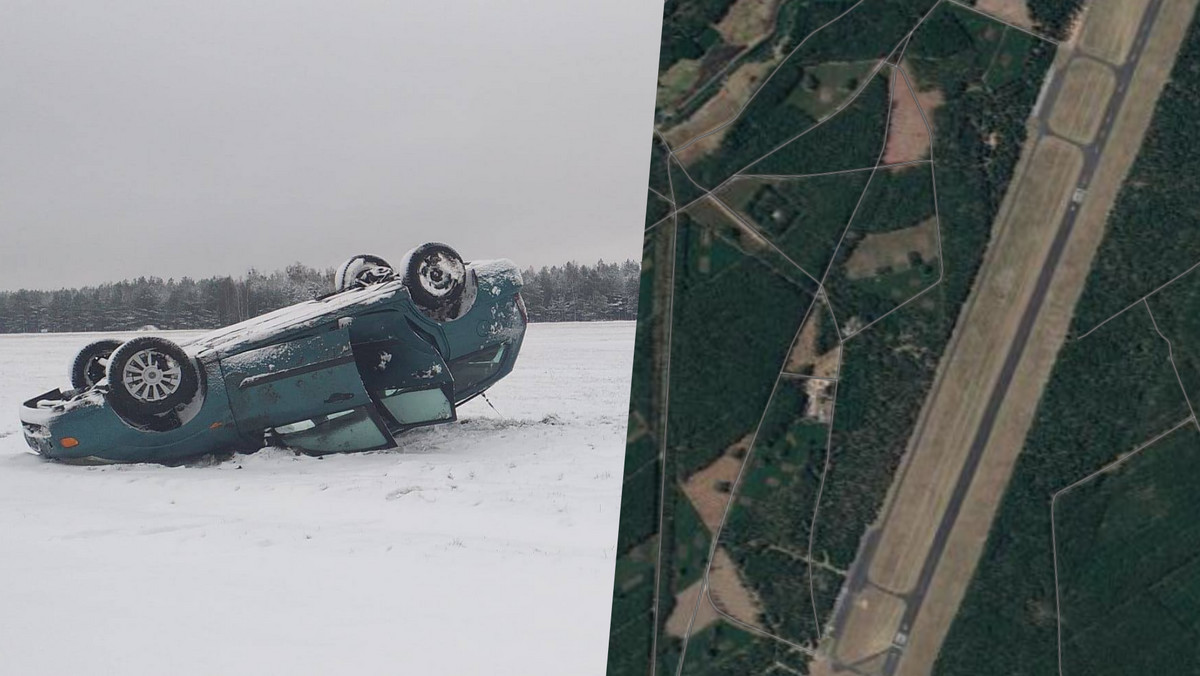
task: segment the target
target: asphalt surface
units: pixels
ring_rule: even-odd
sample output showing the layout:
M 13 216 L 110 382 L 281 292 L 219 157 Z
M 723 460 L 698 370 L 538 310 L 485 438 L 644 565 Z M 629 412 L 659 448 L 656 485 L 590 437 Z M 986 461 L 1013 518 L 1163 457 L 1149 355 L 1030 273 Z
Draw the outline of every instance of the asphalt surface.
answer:
M 991 393 L 965 462 L 933 540 L 914 590 L 903 597 L 907 606 L 899 630 L 907 637 L 927 595 L 936 567 L 945 551 L 950 534 L 960 514 L 969 487 L 978 468 L 997 419 L 999 410 L 1009 388 L 1047 294 L 1050 284 L 1074 227 L 1079 213 L 1078 204 L 1073 200 L 1059 225 L 1049 252 L 1036 281 L 1032 296 L 1021 317 L 1017 332 L 1004 361 L 999 378 Z M 1144 13 L 1127 59 L 1122 66 L 1112 66 L 1116 76 L 1116 89 L 1106 108 L 1102 124 L 1089 145 L 1072 144 L 1082 149 L 1084 157 L 1077 188 L 1087 190 L 1105 148 L 1117 113 L 1124 103 L 1129 83 L 1140 61 L 1147 39 L 1162 6 L 1162 0 L 1151 0 Z M 1057 136 L 1049 128 L 1048 119 L 1060 92 L 1067 69 L 1066 64 L 1053 74 L 1038 111 L 1038 137 Z M 857 594 L 868 582 L 867 577 L 878 539 L 878 532 L 873 532 L 866 539 L 850 580 L 850 593 Z M 894 645 L 889 651 L 881 673 L 885 676 L 893 676 L 903 653 L 903 645 Z M 847 613 L 841 612 L 835 620 L 835 636 L 841 629 Z

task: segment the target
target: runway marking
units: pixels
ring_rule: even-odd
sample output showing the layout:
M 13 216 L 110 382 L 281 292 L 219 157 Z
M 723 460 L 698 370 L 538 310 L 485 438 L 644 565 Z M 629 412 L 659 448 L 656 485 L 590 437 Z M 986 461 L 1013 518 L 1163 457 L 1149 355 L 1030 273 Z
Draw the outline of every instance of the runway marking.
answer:
M 1133 57 L 1129 65 L 1127 65 L 1127 68 L 1135 68 L 1140 60 L 1141 54 L 1139 50 L 1134 50 L 1131 54 L 1132 58 Z M 1189 416 L 1189 418 L 1183 421 L 1170 430 L 1156 438 L 1147 443 L 1152 443 L 1166 434 L 1168 434 L 1181 426 L 1186 424 L 1190 420 L 1195 420 L 1194 416 Z M 888 662 L 884 669 L 884 673 L 887 674 L 893 673 L 897 665 L 895 660 L 889 658 Z M 1152 15 L 1156 17 L 1157 15 L 1157 9 L 1153 10 L 1146 10 L 1151 13 L 1144 15 L 1142 20 L 1144 25 L 1146 25 L 1146 19 Z M 1060 658 L 1060 676 L 1061 676 L 1061 618 L 1060 620 L 1059 628 L 1060 650 L 1059 656 Z M 1071 489 L 1074 485 L 1072 485 L 1055 494 L 1055 498 L 1061 493 Z M 1057 561 L 1055 561 L 1056 571 L 1055 569 L 1056 579 L 1056 603 L 1057 601 Z M 1051 511 L 1052 513 L 1052 521 L 1053 519 L 1053 510 L 1054 500 L 1052 499 Z M 1093 474 L 1081 481 L 1081 482 L 1093 476 L 1096 474 Z M 917 604 L 917 609 L 921 608 L 920 607 L 920 603 Z M 1110 103 L 1111 106 L 1116 103 L 1115 101 Z M 1123 103 L 1123 97 L 1119 100 Z M 1154 7 L 1153 3 L 1150 7 Z M 1200 262 L 1196 265 L 1200 266 Z M 913 629 L 909 626 L 909 630 Z M 1053 537 L 1053 530 L 1052 535 Z M 1093 149 L 1094 152 L 1094 146 Z

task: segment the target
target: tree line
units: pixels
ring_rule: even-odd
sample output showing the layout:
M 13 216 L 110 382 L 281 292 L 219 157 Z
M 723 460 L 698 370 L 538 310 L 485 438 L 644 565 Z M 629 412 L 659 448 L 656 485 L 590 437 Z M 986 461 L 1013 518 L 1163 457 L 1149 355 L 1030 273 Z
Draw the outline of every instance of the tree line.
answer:
M 0 291 L 0 333 L 18 333 L 135 330 L 149 326 L 164 330 L 217 328 L 328 293 L 333 287 L 334 269 L 316 269 L 299 263 L 266 274 L 254 269 L 239 277 L 216 276 L 203 279 L 143 277 L 111 283 L 70 289 Z M 522 293 L 531 321 L 542 322 L 569 321 L 626 320 L 636 319 L 640 266 L 637 261 L 628 260 L 622 263 L 568 264 L 525 270 Z

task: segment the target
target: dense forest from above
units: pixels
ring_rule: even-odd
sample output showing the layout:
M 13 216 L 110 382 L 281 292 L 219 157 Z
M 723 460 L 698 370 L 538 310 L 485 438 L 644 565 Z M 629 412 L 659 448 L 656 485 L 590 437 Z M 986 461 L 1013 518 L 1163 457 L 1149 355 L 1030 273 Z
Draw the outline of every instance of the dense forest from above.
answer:
M 333 269 L 318 269 L 295 263 L 282 270 L 265 273 L 252 269 L 240 277 L 217 276 L 196 280 L 186 277 L 177 280 L 148 277 L 73 289 L 0 291 L 0 333 L 134 330 L 148 325 L 161 329 L 203 329 L 220 327 L 328 293 L 333 289 Z M 620 263 L 597 262 L 594 266 L 569 262 L 564 265 L 525 270 L 522 294 L 532 321 L 633 320 L 636 316 L 640 264 L 630 260 Z

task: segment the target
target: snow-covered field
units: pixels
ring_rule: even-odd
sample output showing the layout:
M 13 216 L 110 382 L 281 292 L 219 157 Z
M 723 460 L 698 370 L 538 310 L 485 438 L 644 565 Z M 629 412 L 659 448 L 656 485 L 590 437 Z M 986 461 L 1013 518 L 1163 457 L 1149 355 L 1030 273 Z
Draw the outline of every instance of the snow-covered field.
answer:
M 634 323 L 533 324 L 514 372 L 488 393 L 499 414 L 478 398 L 460 409 L 461 422 L 408 433 L 394 451 L 310 458 L 270 449 L 213 466 L 169 468 L 155 465 L 80 467 L 49 463 L 27 453 L 16 413 L 21 400 L 65 383 L 69 358 L 93 336 L 78 334 L 0 336 L 0 674 L 604 674 Z

